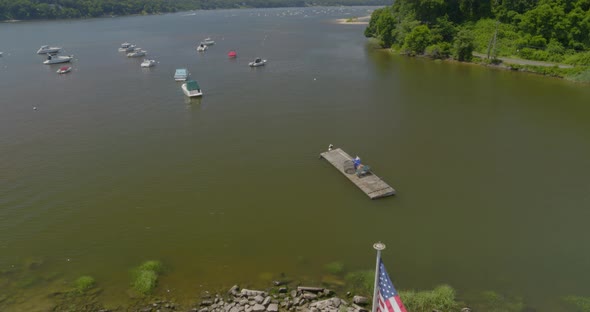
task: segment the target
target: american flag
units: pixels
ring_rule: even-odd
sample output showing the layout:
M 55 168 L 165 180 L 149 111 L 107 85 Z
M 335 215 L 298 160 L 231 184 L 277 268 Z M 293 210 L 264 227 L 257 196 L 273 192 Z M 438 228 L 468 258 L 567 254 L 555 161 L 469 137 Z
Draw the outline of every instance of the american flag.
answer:
M 388 275 L 384 265 L 381 259 L 379 259 L 378 286 L 378 303 L 377 312 L 407 312 L 392 282 Z

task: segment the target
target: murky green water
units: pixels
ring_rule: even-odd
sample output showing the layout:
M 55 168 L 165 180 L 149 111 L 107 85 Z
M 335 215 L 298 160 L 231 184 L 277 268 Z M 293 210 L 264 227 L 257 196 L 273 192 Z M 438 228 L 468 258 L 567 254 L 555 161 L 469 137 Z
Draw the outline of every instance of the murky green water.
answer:
M 309 8 L 305 9 L 228 10 L 169 15 L 0 25 L 0 39 L 5 57 L 0 58 L 0 269 L 19 271 L 0 276 L 1 293 L 17 296 L 20 303 L 3 308 L 17 311 L 55 282 L 68 281 L 86 273 L 96 278 L 108 303 L 126 301 L 130 269 L 147 259 L 159 259 L 169 268 L 158 288 L 188 300 L 204 289 L 240 284 L 262 287 L 281 275 L 312 284 L 323 280 L 325 263 L 341 260 L 349 271 L 372 268 L 375 259 L 371 244 L 380 239 L 388 245 L 383 258 L 398 289 L 425 289 L 449 282 L 464 299 L 486 289 L 521 298 L 538 312 L 561 309 L 561 295 L 589 295 L 590 251 L 587 247 L 590 196 L 590 88 L 548 78 L 465 65 L 396 57 L 370 48 L 362 34 L 365 26 L 333 24 L 333 18 L 366 15 L 368 8 Z M 396 197 L 372 201 L 317 155 L 331 143 L 359 156 L 399 192 Z M 54 73 L 59 66 L 45 66 L 35 52 L 41 44 L 60 45 L 77 58 L 73 72 L 62 77 Z M 204 99 L 189 101 L 172 78 L 175 68 L 187 67 L 205 91 Z M 140 59 L 128 59 L 116 50 L 123 41 L 135 42 L 161 63 L 148 70 L 139 68 Z M 207 36 L 217 41 L 205 54 L 196 54 L 195 44 Z M 246 64 L 258 55 L 269 60 L 267 67 L 251 69 Z M 225 54 L 235 48 L 239 58 L 230 61 Z

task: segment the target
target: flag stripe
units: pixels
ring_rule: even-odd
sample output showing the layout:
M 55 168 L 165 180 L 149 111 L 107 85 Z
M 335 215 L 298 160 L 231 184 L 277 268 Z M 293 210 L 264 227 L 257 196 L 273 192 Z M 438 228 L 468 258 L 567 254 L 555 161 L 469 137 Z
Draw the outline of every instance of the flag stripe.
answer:
M 397 304 L 399 306 L 401 311 L 403 312 L 407 312 L 404 305 L 403 304 L 399 295 L 394 297 Z

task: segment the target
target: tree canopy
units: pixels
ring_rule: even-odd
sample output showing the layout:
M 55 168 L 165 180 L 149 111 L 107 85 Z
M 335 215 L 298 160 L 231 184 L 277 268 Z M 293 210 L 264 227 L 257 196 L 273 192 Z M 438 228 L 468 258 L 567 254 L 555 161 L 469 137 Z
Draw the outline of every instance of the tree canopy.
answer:
M 495 55 L 516 55 L 526 58 L 553 61 L 565 61 L 569 56 L 590 50 L 590 0 L 413 0 L 395 0 L 394 5 L 375 10 L 365 32 L 365 36 L 378 38 L 383 47 L 395 46 L 409 48 L 412 53 L 423 53 L 424 42 L 428 42 L 432 46 L 425 51 L 440 51 L 439 47 L 431 47 L 445 43 L 446 48 L 451 44 L 454 48 L 454 53 L 462 58 L 466 57 L 465 52 L 471 49 L 484 53 L 495 47 L 491 52 Z M 455 51 L 462 47 L 463 52 Z

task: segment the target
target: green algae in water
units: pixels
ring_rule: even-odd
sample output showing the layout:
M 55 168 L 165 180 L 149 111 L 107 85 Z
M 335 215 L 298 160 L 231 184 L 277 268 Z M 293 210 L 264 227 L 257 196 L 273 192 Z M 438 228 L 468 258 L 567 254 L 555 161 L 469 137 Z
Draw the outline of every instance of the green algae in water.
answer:
M 151 260 L 145 262 L 137 268 L 133 270 L 133 279 L 132 286 L 134 290 L 141 294 L 145 295 L 149 294 L 154 290 L 157 285 L 158 275 L 163 271 L 163 267 L 160 261 Z
M 517 297 L 505 296 L 501 294 L 494 291 L 484 291 L 475 300 L 473 304 L 474 310 L 479 310 L 491 312 L 518 312 L 522 311 L 525 307 L 524 301 L 521 297 Z
M 144 262 L 142 265 L 141 264 L 138 268 L 138 270 L 143 271 L 152 271 L 158 274 L 163 272 L 163 267 L 160 261 L 152 260 Z
M 349 273 L 346 275 L 345 279 L 348 285 L 351 286 L 353 291 L 361 293 L 367 295 L 371 295 L 373 291 L 374 281 L 375 276 L 374 275 L 374 271 L 370 270 L 365 270 L 363 271 L 357 271 Z
M 95 286 L 96 282 L 94 278 L 90 276 L 81 276 L 81 277 L 77 279 L 74 283 L 75 287 L 75 291 L 79 293 L 84 293 Z
M 139 271 L 133 283 L 133 288 L 138 292 L 145 295 L 151 293 L 157 284 L 158 274 L 153 271 Z
M 590 312 L 590 297 L 572 296 L 565 296 L 567 297 L 563 297 L 563 300 L 570 305 L 574 306 L 576 309 L 576 311 L 586 312 Z
M 324 267 L 325 270 L 330 273 L 336 275 L 338 275 L 343 273 L 345 269 L 344 264 L 341 262 L 340 262 L 337 261 L 326 264 Z

